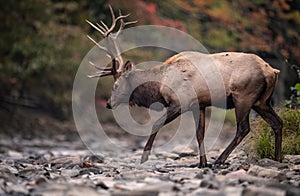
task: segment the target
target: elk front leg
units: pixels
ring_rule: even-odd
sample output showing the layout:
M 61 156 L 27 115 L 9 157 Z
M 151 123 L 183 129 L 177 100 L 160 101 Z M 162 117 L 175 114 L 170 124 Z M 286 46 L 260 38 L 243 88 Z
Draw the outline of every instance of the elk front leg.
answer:
M 154 123 L 150 137 L 148 139 L 146 144 L 144 148 L 143 154 L 141 160 L 141 164 L 147 161 L 151 151 L 154 140 L 160 128 L 166 124 L 172 121 L 180 115 L 180 107 L 175 107 L 169 107 L 167 110 L 166 114 L 165 114 Z
M 200 115 L 198 115 L 198 112 L 193 112 L 195 122 L 196 126 L 196 138 L 198 143 L 199 153 L 199 163 L 198 167 L 201 168 L 202 168 L 207 166 L 207 162 L 205 150 L 204 143 L 205 127 L 205 107 L 201 107 L 200 110 Z M 200 118 L 197 117 L 200 116 Z

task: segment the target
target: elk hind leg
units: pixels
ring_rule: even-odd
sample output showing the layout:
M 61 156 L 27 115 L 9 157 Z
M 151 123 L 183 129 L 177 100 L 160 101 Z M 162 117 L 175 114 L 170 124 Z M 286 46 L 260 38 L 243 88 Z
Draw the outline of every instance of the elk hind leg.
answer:
M 237 130 L 236 134 L 234 138 L 227 148 L 224 151 L 218 158 L 215 163 L 216 164 L 223 164 L 229 155 L 240 143 L 246 135 L 250 132 L 249 115 L 251 108 L 252 107 L 248 107 L 242 103 L 240 104 L 235 103 L 235 109 L 237 125 Z
M 269 99 L 266 104 L 257 106 L 254 106 L 253 109 L 270 125 L 273 130 L 275 134 L 275 160 L 280 161 L 282 161 L 282 131 L 283 123 L 281 119 L 276 113 L 271 106 Z

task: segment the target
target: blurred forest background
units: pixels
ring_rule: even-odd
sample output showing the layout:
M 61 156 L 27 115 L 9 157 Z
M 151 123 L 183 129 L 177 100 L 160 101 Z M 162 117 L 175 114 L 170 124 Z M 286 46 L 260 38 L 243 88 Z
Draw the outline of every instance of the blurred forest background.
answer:
M 277 103 L 290 97 L 290 87 L 299 81 L 296 70 L 299 69 L 300 55 L 300 0 L 250 0 L 246 1 L 238 0 L 192 0 L 188 1 L 182 0 L 95 0 L 91 1 L 79 0 L 75 1 L 67 0 L 33 0 L 11 1 L 0 0 L 0 84 L 0 109 L 1 113 L 12 112 L 16 107 L 29 107 L 45 112 L 59 119 L 68 119 L 72 118 L 71 102 L 72 85 L 77 69 L 86 53 L 94 46 L 85 35 L 95 33 L 85 21 L 85 19 L 95 22 L 102 20 L 109 25 L 110 16 L 107 4 L 111 4 L 115 10 L 121 9 L 123 13 L 131 13 L 130 19 L 139 21 L 137 25 L 145 25 L 149 24 L 162 25 L 174 27 L 190 34 L 197 39 L 212 53 L 224 51 L 234 51 L 251 52 L 257 54 L 277 68 L 281 70 L 280 79 L 275 95 L 275 99 Z M 133 61 L 138 61 L 143 56 L 155 55 L 150 50 L 127 56 Z M 103 85 L 104 90 L 97 96 L 99 99 L 108 97 L 112 85 Z

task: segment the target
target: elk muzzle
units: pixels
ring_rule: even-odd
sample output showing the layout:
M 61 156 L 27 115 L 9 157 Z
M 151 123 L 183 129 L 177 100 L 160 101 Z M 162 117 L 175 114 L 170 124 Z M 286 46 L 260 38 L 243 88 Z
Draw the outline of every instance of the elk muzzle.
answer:
M 112 109 L 111 104 L 111 100 L 110 98 L 107 102 L 106 107 L 108 109 Z

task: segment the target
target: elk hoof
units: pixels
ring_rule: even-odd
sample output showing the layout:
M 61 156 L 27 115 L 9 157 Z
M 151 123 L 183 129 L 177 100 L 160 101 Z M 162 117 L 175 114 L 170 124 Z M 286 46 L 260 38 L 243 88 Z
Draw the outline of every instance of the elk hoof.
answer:
M 141 164 L 147 161 L 150 154 L 150 151 L 144 151 L 141 159 L 140 164 Z
M 224 164 L 225 160 L 218 159 L 215 161 L 215 165 L 220 165 Z
M 198 168 L 206 168 L 207 167 L 212 168 L 212 164 L 208 163 L 199 163 L 198 166 Z

